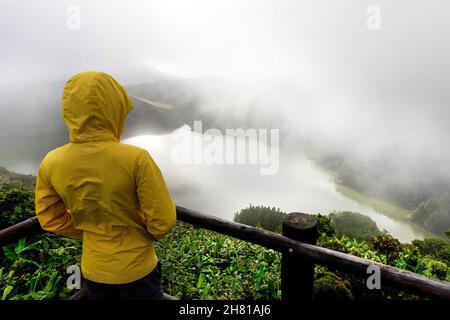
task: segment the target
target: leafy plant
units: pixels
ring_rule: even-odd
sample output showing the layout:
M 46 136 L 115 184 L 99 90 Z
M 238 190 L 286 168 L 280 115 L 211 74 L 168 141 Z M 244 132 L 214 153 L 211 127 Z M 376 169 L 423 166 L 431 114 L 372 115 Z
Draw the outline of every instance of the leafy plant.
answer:
M 2 295 L 1 300 L 6 300 L 7 297 L 12 290 L 13 288 L 13 286 L 7 286 L 3 291 Z
M 164 266 L 163 273 L 163 282 L 166 292 L 182 299 L 272 299 L 280 297 L 280 254 L 272 250 L 210 231 L 195 228 L 179 222 L 169 235 L 157 243 L 157 248 L 160 260 Z
M 338 276 L 336 273 L 331 272 L 324 267 L 318 266 L 315 273 L 315 280 L 313 286 L 313 295 L 314 299 L 321 300 L 353 300 L 354 298 L 352 291 L 352 287 L 350 281 L 349 281 L 343 277 Z
M 374 249 L 378 252 L 386 256 L 386 263 L 391 264 L 398 258 L 400 254 L 403 250 L 403 247 L 399 240 L 394 238 L 390 235 L 381 235 L 372 237 L 371 241 Z
M 0 229 L 2 229 L 32 217 L 35 216 L 34 205 L 34 199 L 32 191 L 19 188 L 0 188 Z

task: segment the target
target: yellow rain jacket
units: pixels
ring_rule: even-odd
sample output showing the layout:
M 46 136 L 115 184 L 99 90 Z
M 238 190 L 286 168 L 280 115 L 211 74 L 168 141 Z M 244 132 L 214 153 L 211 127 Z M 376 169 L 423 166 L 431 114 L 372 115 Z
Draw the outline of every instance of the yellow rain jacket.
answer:
M 132 110 L 132 102 L 123 87 L 112 77 L 100 72 L 85 72 L 73 76 L 65 85 L 62 100 L 62 114 L 69 131 L 70 143 L 49 152 L 40 165 L 37 180 L 35 198 L 37 216 L 43 229 L 69 237 L 82 238 L 82 258 L 81 267 L 84 278 L 100 283 L 117 284 L 129 283 L 144 277 L 154 269 L 158 262 L 153 243 L 167 234 L 176 222 L 176 209 L 159 168 L 146 150 L 133 146 L 120 143 L 120 136 L 123 130 L 126 116 Z

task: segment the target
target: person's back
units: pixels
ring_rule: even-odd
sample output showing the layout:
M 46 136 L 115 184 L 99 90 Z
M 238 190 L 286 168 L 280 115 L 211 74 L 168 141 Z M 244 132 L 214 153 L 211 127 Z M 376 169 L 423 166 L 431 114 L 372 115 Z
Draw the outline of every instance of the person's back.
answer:
M 83 276 L 94 283 L 115 285 L 132 283 L 150 274 L 156 267 L 158 263 L 153 244 L 154 239 L 159 239 L 169 232 L 176 220 L 175 206 L 171 198 L 159 169 L 145 149 L 119 143 L 127 114 L 132 110 L 132 103 L 125 90 L 109 75 L 98 72 L 85 72 L 72 77 L 66 84 L 63 95 L 62 108 L 64 120 L 69 130 L 70 143 L 47 153 L 39 169 L 36 188 L 36 210 L 42 229 L 72 237 L 83 238 L 82 268 Z

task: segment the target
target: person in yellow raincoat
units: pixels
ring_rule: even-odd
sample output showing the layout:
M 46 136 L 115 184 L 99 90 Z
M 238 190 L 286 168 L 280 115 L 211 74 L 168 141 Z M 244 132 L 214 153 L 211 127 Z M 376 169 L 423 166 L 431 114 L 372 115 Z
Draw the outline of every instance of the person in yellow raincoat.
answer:
M 41 226 L 45 230 L 65 236 L 82 239 L 82 252 L 81 271 L 87 281 L 91 299 L 157 299 L 162 297 L 160 265 L 154 249 L 154 241 L 160 239 L 169 232 L 176 222 L 176 209 L 160 170 L 148 152 L 138 147 L 120 143 L 120 136 L 124 128 L 127 114 L 132 110 L 133 104 L 124 88 L 110 75 L 100 72 L 84 72 L 71 77 L 65 85 L 62 98 L 62 114 L 69 133 L 69 143 L 47 153 L 39 167 L 35 193 L 36 213 Z

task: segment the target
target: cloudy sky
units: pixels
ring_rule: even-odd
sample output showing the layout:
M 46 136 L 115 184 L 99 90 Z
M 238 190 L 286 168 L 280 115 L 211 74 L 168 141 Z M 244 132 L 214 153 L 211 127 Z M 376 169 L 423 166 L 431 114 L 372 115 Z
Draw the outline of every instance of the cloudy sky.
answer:
M 342 1 L 326 0 L 317 1 L 275 0 L 215 1 L 209 0 L 103 1 L 1 0 L 0 5 L 0 86 L 7 87 L 15 82 L 64 80 L 74 73 L 90 69 L 102 70 L 119 76 L 127 71 L 152 68 L 183 78 L 220 77 L 253 84 L 255 95 L 277 95 L 280 106 L 268 111 L 282 116 L 310 132 L 332 137 L 339 136 L 339 144 L 358 144 L 362 151 L 375 153 L 393 145 L 399 145 L 409 152 L 407 156 L 425 154 L 444 163 L 448 160 L 448 139 L 450 135 L 450 18 L 450 2 L 443 0 L 411 0 L 381 1 L 349 0 Z M 367 20 L 373 18 L 373 11 L 367 9 L 375 4 L 380 11 L 380 29 L 368 29 Z M 124 83 L 134 79 L 123 77 Z
M 419 76 L 428 83 L 443 74 L 448 65 L 443 65 L 449 52 L 450 22 L 447 18 L 450 6 L 446 1 L 370 1 L 352 0 L 340 1 L 251 0 L 241 1 L 182 0 L 140 1 L 42 1 L 17 1 L 3 0 L 0 5 L 1 60 L 3 78 L 31 73 L 64 76 L 81 69 L 114 67 L 123 64 L 149 64 L 164 71 L 189 77 L 206 75 L 238 77 L 265 77 L 296 74 L 311 82 L 327 80 L 331 86 L 352 82 L 371 87 L 375 84 L 390 87 L 401 80 L 408 83 Z M 371 30 L 367 27 L 368 9 L 372 4 L 380 8 L 380 30 Z M 429 88 L 421 93 L 430 93 L 434 90 Z

